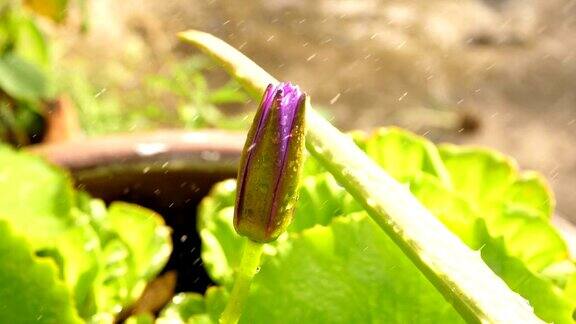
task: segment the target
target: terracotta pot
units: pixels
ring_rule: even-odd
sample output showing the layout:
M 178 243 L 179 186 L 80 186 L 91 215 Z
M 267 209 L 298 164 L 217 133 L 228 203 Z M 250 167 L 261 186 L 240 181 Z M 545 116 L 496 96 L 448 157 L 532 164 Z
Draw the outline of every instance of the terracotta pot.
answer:
M 208 130 L 191 132 L 174 130 L 140 134 L 118 135 L 68 142 L 31 146 L 29 150 L 70 171 L 78 187 L 107 202 L 118 200 L 132 202 L 153 209 L 162 215 L 173 231 L 174 251 L 165 271 L 177 270 L 176 291 L 196 291 L 203 292 L 211 282 L 205 272 L 200 259 L 200 243 L 196 229 L 196 209 L 199 202 L 208 192 L 213 184 L 221 180 L 235 177 L 240 154 L 245 138 L 244 134 Z

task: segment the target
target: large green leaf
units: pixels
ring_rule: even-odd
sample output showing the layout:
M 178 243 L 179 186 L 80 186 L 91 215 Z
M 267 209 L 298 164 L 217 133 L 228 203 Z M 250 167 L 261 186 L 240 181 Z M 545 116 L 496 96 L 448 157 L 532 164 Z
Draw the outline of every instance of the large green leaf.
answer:
M 202 242 L 202 257 L 203 263 L 208 273 L 213 280 L 219 283 L 228 285 L 232 283 L 234 271 L 240 263 L 241 251 L 237 248 L 243 244 L 242 238 L 235 231 L 232 224 L 234 202 L 236 191 L 236 180 L 227 180 L 214 185 L 208 197 L 204 198 L 199 207 L 198 218 L 198 229 Z M 344 191 L 328 173 L 322 173 L 305 178 L 300 189 L 300 198 L 296 208 L 294 220 L 287 232 L 298 232 L 319 224 L 326 225 L 330 223 L 334 217 L 361 210 L 360 206 Z M 285 239 L 284 235 L 280 239 Z
M 50 165 L 38 157 L 19 153 L 5 146 L 0 146 L 0 219 L 7 220 L 14 229 L 26 236 L 36 250 L 59 261 L 61 276 L 72 291 L 79 312 L 83 317 L 93 310 L 92 287 L 98 269 L 98 257 L 100 246 L 99 238 L 88 223 L 88 219 L 82 215 L 74 212 L 74 192 L 70 178 L 66 173 Z
M 7 54 L 0 57 L 0 88 L 10 96 L 18 100 L 37 101 L 47 96 L 49 91 L 47 79 L 43 72 L 36 66 L 19 56 L 12 54 Z
M 485 238 L 483 228 L 478 221 L 480 217 L 477 210 L 472 207 L 464 198 L 453 191 L 443 186 L 439 179 L 423 173 L 420 176 L 414 177 L 410 183 L 410 189 L 415 196 L 419 199 L 422 204 L 448 228 L 460 238 L 464 242 L 473 249 L 477 249 L 481 247 Z
M 51 260 L 38 258 L 34 256 L 32 248 L 24 238 L 15 235 L 10 229 L 7 222 L 0 220 L 0 280 L 0 322 L 5 323 L 81 323 L 80 319 L 77 314 L 70 294 L 66 287 L 57 277 L 57 270 Z
M 111 228 L 126 245 L 130 251 L 132 263 L 136 276 L 133 286 L 132 299 L 136 299 L 142 292 L 145 286 L 146 282 L 154 278 L 163 268 L 166 264 L 172 250 L 170 234 L 170 229 L 165 225 L 161 216 L 145 208 L 132 204 L 117 202 L 111 205 L 108 210 L 107 221 Z
M 242 240 L 235 231 L 232 224 L 234 199 L 235 195 L 236 184 L 234 180 L 229 180 L 217 184 L 211 191 L 210 195 L 203 200 L 200 205 L 198 211 L 198 220 L 197 229 L 202 240 L 201 255 L 203 263 L 211 279 L 218 283 L 228 285 L 232 283 L 235 268 L 239 265 L 241 255 L 241 251 L 238 247 L 242 246 Z
M 293 221 L 288 230 L 294 232 L 300 231 L 313 226 L 317 224 L 328 225 L 335 216 L 343 215 L 344 207 L 343 201 L 347 195 L 346 191 L 341 187 L 337 183 L 331 175 L 327 173 L 322 173 L 314 176 L 309 176 L 303 179 Z
M 168 323 L 180 323 L 184 322 L 203 323 L 212 323 L 207 312 L 205 299 L 203 295 L 196 293 L 182 293 L 173 297 L 172 301 L 164 308 L 157 320 L 157 324 Z
M 107 211 L 102 201 L 83 196 L 80 202 L 82 210 L 90 216 L 93 225 L 100 238 L 101 252 L 98 257 L 100 269 L 93 286 L 96 307 L 91 317 L 95 321 L 110 319 L 136 300 L 141 294 L 147 282 L 155 277 L 160 270 L 165 266 L 172 248 L 169 231 L 160 217 L 152 211 L 135 205 L 124 203 L 113 203 Z
M 446 185 L 450 185 L 451 181 L 445 167 L 435 146 L 430 142 L 423 138 L 397 128 L 391 127 L 389 128 L 380 128 L 371 136 L 364 140 L 363 149 L 368 155 L 393 177 L 402 182 L 407 182 L 416 174 L 423 172 L 428 173 L 435 176 L 439 179 Z M 357 137 L 356 141 L 357 145 L 361 141 Z
M 453 308 L 377 225 L 362 212 L 345 218 L 336 218 L 328 227 L 316 226 L 292 237 L 278 247 L 275 256 L 265 256 L 260 272 L 257 274 L 241 323 L 281 323 L 292 322 L 315 323 L 458 323 L 463 321 Z
M 574 323 L 573 314 L 576 303 L 576 299 L 571 299 L 565 295 L 563 291 L 546 278 L 540 275 L 534 273 L 519 259 L 514 257 L 507 253 L 505 245 L 502 239 L 488 239 L 483 247 L 481 251 L 483 260 L 503 279 L 511 289 L 520 294 L 528 300 L 533 307 L 536 314 L 542 319 L 550 323 L 554 323 L 558 324 L 563 323 Z
M 162 217 L 150 210 L 134 204 L 115 202 L 109 207 L 107 217 L 112 229 L 116 231 L 121 239 L 128 245 L 132 252 L 137 266 L 139 276 L 145 280 L 149 280 L 155 277 L 165 265 L 172 249 L 172 243 L 170 237 L 170 229 L 166 226 Z
M 50 58 L 48 44 L 44 36 L 37 25 L 32 18 L 25 15 L 13 14 L 14 18 L 12 20 L 14 35 L 14 53 L 38 67 L 45 69 L 49 67 L 50 63 Z
M 7 219 L 15 229 L 29 237 L 35 248 L 52 247 L 57 240 L 53 239 L 73 224 L 74 219 L 70 213 L 74 202 L 72 183 L 68 176 L 63 172 L 45 162 L 41 158 L 23 154 L 19 154 L 7 146 L 0 146 L 0 219 Z
M 53 252 L 61 258 L 61 275 L 64 281 L 68 286 L 74 297 L 76 307 L 80 316 L 84 318 L 90 316 L 95 310 L 93 286 L 99 270 L 99 258 L 101 254 L 99 238 L 93 229 L 86 223 L 67 228 L 64 232 L 59 235 Z
M 34 249 L 41 256 L 52 258 L 59 268 L 59 276 L 67 286 L 73 297 L 79 314 L 85 319 L 96 321 L 112 321 L 114 316 L 140 296 L 145 286 L 165 265 L 171 250 L 170 234 L 159 215 L 138 206 L 120 203 L 113 204 L 108 210 L 102 201 L 96 200 L 84 193 L 76 194 L 68 175 L 37 157 L 15 151 L 0 145 L 0 220 L 4 220 L 31 242 Z
M 512 212 L 518 210 L 529 213 L 537 213 L 537 216 L 546 220 L 550 219 L 553 213 L 555 203 L 552 191 L 544 178 L 539 173 L 528 171 L 519 175 L 517 179 L 512 183 L 502 198 L 503 206 L 505 212 Z
M 390 172 L 400 174 L 414 195 L 446 226 L 472 248 L 479 249 L 493 244 L 497 239 L 501 241 L 497 249 L 491 247 L 485 255 L 499 255 L 503 263 L 496 263 L 494 258 L 486 257 L 487 263 L 512 289 L 528 299 L 537 314 L 546 320 L 561 320 L 576 302 L 566 294 L 562 295 L 562 287 L 554 285 L 555 280 L 566 282 L 574 271 L 552 277 L 537 274 L 550 266 L 568 260 L 566 244 L 549 222 L 549 214 L 553 201 L 545 183 L 539 175 L 530 172 L 519 176 L 512 162 L 496 153 L 493 157 L 491 151 L 466 148 L 450 147 L 449 164 L 449 181 L 442 181 L 436 173 L 426 171 L 426 164 L 418 164 L 405 171 L 392 171 L 401 169 L 405 159 L 395 158 L 399 165 L 391 163 L 385 164 Z M 233 230 L 232 223 L 235 186 L 233 181 L 228 181 L 215 187 L 208 198 L 204 200 L 200 209 L 199 221 L 203 245 L 203 259 L 210 274 L 219 273 L 218 282 L 224 282 L 229 285 L 240 258 L 241 240 Z M 267 245 L 267 252 L 272 255 L 282 250 L 283 244 L 291 244 L 301 231 L 312 228 L 319 229 L 315 225 L 331 226 L 332 222 L 342 222 L 339 216 L 347 216 L 360 206 L 349 201 L 350 197 L 335 181 L 330 175 L 320 169 L 314 162 L 306 161 L 308 166 L 301 190 L 294 223 L 288 230 L 293 235 L 281 237 L 280 245 Z M 402 131 L 396 129 L 392 132 L 380 131 L 370 136 L 357 136 L 356 141 L 362 149 L 369 147 L 378 160 L 385 157 L 376 154 L 378 143 L 386 147 L 388 155 L 401 155 L 405 152 L 421 152 L 422 141 L 415 140 L 403 141 Z M 468 183 L 473 180 L 497 183 L 498 195 L 493 195 L 487 188 L 485 193 Z M 472 176 L 465 182 L 457 172 L 465 169 L 465 164 L 471 164 L 473 172 L 482 172 L 482 177 Z M 517 276 L 519 273 L 539 289 L 529 289 Z M 296 285 L 298 291 L 305 290 L 304 284 Z M 485 183 L 476 183 L 477 187 L 490 187 Z M 502 264 L 515 264 L 515 267 L 503 267 Z M 498 181 L 503 173 L 507 181 Z M 559 315 L 555 318 L 553 309 L 558 309 Z M 551 298 L 541 298 L 538 291 Z M 269 260 L 276 260 L 281 253 L 275 257 L 269 256 Z M 433 149 L 427 149 L 428 154 L 435 154 Z M 451 178 L 456 178 L 453 188 Z M 413 134 L 405 138 L 414 138 Z M 301 261 L 308 264 L 313 261 Z M 396 145 L 399 141 L 405 144 Z
M 494 237 L 499 236 L 503 237 L 508 250 L 512 255 L 519 258 L 532 270 L 538 271 L 556 262 L 567 259 L 569 255 L 567 247 L 565 243 L 558 232 L 549 221 L 554 203 L 551 191 L 543 178 L 534 172 L 519 174 L 515 161 L 492 150 L 470 147 L 460 147 L 452 145 L 441 145 L 440 150 L 442 158 L 448 169 L 456 191 L 467 198 L 468 202 L 479 211 L 485 221 L 489 233 Z

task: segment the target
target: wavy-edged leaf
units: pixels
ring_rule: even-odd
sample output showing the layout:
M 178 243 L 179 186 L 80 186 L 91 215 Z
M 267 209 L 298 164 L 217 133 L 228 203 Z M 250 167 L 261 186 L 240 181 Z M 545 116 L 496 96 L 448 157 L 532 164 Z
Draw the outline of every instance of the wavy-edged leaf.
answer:
M 411 133 L 395 127 L 378 128 L 372 135 L 365 139 L 363 146 L 363 150 L 380 166 L 396 179 L 401 182 L 408 182 L 413 176 L 422 172 L 428 173 L 440 179 L 445 185 L 450 186 L 451 182 L 449 175 L 445 167 L 435 146 L 430 142 L 422 137 L 417 136 Z M 355 140 L 358 146 L 359 139 Z
M 501 217 L 494 219 L 491 223 L 487 225 L 489 234 L 494 237 L 502 237 L 509 253 L 523 261 L 525 265 L 533 271 L 538 272 L 550 265 L 569 258 L 568 248 L 562 237 L 552 224 L 536 215 L 528 213 L 528 210 L 508 210 L 501 213 Z
M 148 280 L 152 279 L 164 266 L 172 249 L 169 229 L 164 224 L 160 216 L 149 210 L 132 204 L 115 202 L 107 211 L 100 200 L 93 200 L 89 203 L 84 202 L 83 210 L 90 210 L 94 225 L 101 240 L 101 254 L 99 255 L 100 269 L 94 285 L 94 293 L 98 312 L 92 316 L 92 321 L 106 320 L 116 315 L 124 308 L 136 300 L 142 293 Z
M 539 217 L 549 220 L 553 213 L 555 202 L 552 191 L 549 185 L 542 175 L 532 171 L 528 171 L 522 173 L 510 186 L 502 198 L 503 204 L 506 212 L 510 212 L 514 210 L 520 210 L 530 212 L 537 212 Z
M 534 172 L 527 172 L 519 174 L 515 161 L 496 152 L 491 150 L 472 147 L 461 147 L 445 144 L 440 146 L 440 153 L 450 173 L 456 191 L 466 197 L 471 205 L 479 210 L 480 214 L 485 221 L 489 234 L 494 237 L 503 237 L 509 253 L 519 258 L 532 270 L 538 271 L 554 263 L 568 258 L 569 254 L 565 243 L 558 232 L 549 221 L 554 202 L 551 191 L 543 178 Z
M 212 323 L 207 313 L 205 300 L 203 295 L 196 293 L 181 293 L 175 296 L 174 296 L 170 303 L 163 309 L 156 323 L 160 324 L 193 322 L 194 323 Z
M 71 181 L 67 174 L 47 163 L 39 157 L 19 153 L 9 147 L 0 145 L 0 214 L 0 218 L 8 220 L 15 229 L 29 237 L 35 248 L 53 247 L 54 238 L 75 223 L 71 213 L 74 201 L 74 193 Z
M 482 249 L 481 252 L 483 260 L 504 280 L 511 289 L 528 299 L 536 314 L 545 321 L 559 324 L 564 323 L 574 323 L 572 316 L 575 304 L 568 299 L 560 288 L 556 286 L 541 275 L 536 274 L 529 270 L 521 260 L 507 253 L 505 244 L 502 239 L 488 239 Z
M 293 232 L 297 232 L 313 226 L 317 224 L 326 225 L 335 217 L 343 214 L 343 206 L 342 201 L 347 194 L 345 190 L 337 184 L 336 180 L 328 173 L 324 172 L 314 176 L 310 176 L 302 179 L 299 194 L 299 200 L 298 200 L 293 221 L 288 230 Z
M 142 313 L 134 315 L 133 315 L 129 317 L 125 322 L 124 320 L 124 324 L 152 324 L 157 323 L 152 315 L 148 313 Z
M 296 234 L 279 246 L 275 257 L 264 257 L 261 270 L 254 279 L 252 291 L 248 299 L 241 323 L 269 323 L 292 322 L 317 323 L 458 323 L 463 321 L 453 308 L 379 227 L 364 212 L 341 218 L 337 218 L 328 226 L 317 226 Z
M 162 217 L 154 212 L 138 205 L 120 202 L 116 202 L 111 204 L 108 210 L 107 221 L 113 231 L 114 230 L 131 251 L 138 277 L 142 280 L 147 281 L 153 279 L 164 267 L 172 250 L 172 244 L 170 236 L 170 229 L 166 226 Z
M 439 146 L 440 155 L 450 175 L 454 190 L 460 193 L 481 209 L 484 218 L 492 217 L 495 212 L 492 209 L 495 204 L 500 201 L 510 186 L 517 179 L 517 167 L 515 161 L 499 153 L 482 148 L 472 147 L 464 147 L 448 144 L 444 144 Z
M 51 261 L 46 259 L 42 260 L 34 255 L 31 247 L 25 239 L 14 234 L 6 221 L 0 221 L 0 278 L 0 323 L 60 323 L 64 324 L 71 323 L 82 323 L 77 314 L 70 294 L 63 282 L 57 278 L 57 269 Z
M 208 288 L 205 295 L 201 295 L 196 293 L 181 293 L 173 297 L 172 301 L 162 310 L 159 317 L 155 323 L 159 324 L 194 323 L 203 324 L 218 323 L 220 315 L 225 307 L 228 297 L 228 293 L 224 288 L 213 286 Z
M 410 190 L 426 208 L 463 241 L 469 246 L 474 249 L 480 248 L 484 240 L 484 234 L 483 227 L 479 227 L 479 216 L 478 211 L 471 206 L 464 198 L 453 191 L 447 188 L 437 179 L 428 174 L 422 173 L 420 176 L 414 177 L 410 183 Z

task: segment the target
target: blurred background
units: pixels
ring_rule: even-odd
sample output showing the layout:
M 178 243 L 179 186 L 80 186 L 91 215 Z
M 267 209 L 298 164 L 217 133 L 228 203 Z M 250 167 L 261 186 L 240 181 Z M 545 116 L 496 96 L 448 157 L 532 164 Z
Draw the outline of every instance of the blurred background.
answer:
M 249 125 L 255 105 L 239 87 L 205 57 L 176 39 L 177 32 L 192 28 L 212 33 L 238 48 L 279 79 L 297 83 L 310 94 L 316 107 L 342 130 L 362 129 L 368 131 L 379 126 L 398 125 L 438 142 L 450 142 L 490 146 L 516 158 L 521 168 L 538 170 L 547 177 L 556 192 L 559 213 L 576 221 L 576 149 L 572 148 L 576 140 L 576 2 L 572 0 L 265 0 L 232 1 L 228 0 L 125 0 L 0 0 L 0 140 L 18 146 L 41 142 L 60 141 L 92 136 L 168 128 L 218 128 L 241 130 Z

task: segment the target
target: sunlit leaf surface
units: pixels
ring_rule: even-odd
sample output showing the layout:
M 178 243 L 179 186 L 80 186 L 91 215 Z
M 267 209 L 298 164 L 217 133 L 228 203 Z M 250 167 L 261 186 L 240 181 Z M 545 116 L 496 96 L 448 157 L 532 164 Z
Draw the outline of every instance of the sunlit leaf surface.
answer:
M 294 222 L 277 243 L 267 245 L 261 272 L 257 276 L 243 322 L 272 323 L 288 318 L 298 321 L 326 323 L 383 321 L 392 323 L 440 321 L 445 323 L 461 321 L 460 317 L 421 275 L 406 258 L 368 218 L 356 212 L 361 209 L 330 175 L 310 158 L 306 163 L 299 201 Z M 548 322 L 569 323 L 576 303 L 573 280 L 575 271 L 573 266 L 563 271 L 553 271 L 554 266 L 570 261 L 565 243 L 549 221 L 554 202 L 551 192 L 542 177 L 533 172 L 520 173 L 512 160 L 495 152 L 485 149 L 443 145 L 439 149 L 426 140 L 401 129 L 380 129 L 371 135 L 359 134 L 353 135 L 356 143 L 387 171 L 405 184 L 422 203 L 467 245 L 476 250 L 486 263 L 516 292 L 526 298 L 540 318 Z M 229 180 L 216 186 L 201 205 L 198 222 L 203 241 L 203 260 L 209 273 L 216 282 L 229 286 L 240 256 L 242 241 L 233 230 L 232 223 L 235 189 L 234 180 Z

